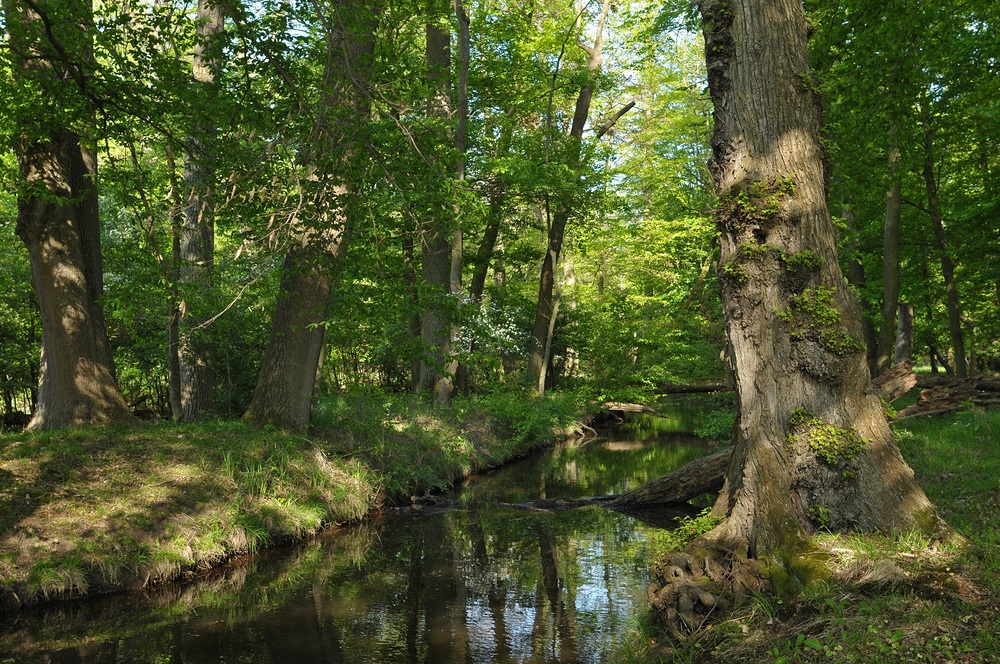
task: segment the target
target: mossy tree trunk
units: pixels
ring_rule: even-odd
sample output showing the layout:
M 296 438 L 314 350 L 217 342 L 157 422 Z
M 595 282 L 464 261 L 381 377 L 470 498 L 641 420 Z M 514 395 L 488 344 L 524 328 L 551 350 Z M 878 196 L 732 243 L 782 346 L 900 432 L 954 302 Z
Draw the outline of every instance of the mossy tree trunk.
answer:
M 713 172 L 720 200 L 717 221 L 721 235 L 720 281 L 740 412 L 737 440 L 727 477 L 713 512 L 724 519 L 706 540 L 739 557 L 787 558 L 819 524 L 834 530 L 881 531 L 918 526 L 931 529 L 944 527 L 896 447 L 866 365 L 859 307 L 838 266 L 835 230 L 828 211 L 819 134 L 821 120 L 820 103 L 811 88 L 803 7 L 797 0 L 707 0 L 701 4 L 710 88 L 714 105 Z

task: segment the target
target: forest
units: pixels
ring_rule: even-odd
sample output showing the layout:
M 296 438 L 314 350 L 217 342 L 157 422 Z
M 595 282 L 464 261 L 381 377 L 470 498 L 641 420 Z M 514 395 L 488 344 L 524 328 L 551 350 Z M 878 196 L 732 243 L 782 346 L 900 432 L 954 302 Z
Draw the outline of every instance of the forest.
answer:
M 101 185 L 77 213 L 92 217 L 98 294 L 122 399 L 132 410 L 183 421 L 214 414 L 305 426 L 311 390 L 339 390 L 356 384 L 430 391 L 441 376 L 463 393 L 502 383 L 527 384 L 537 391 L 586 383 L 610 390 L 722 379 L 723 321 L 716 280 L 719 245 L 713 217 L 717 199 L 709 169 L 712 112 L 697 21 L 682 7 L 591 3 L 460 6 L 347 5 L 269 3 L 195 8 L 175 4 L 53 5 L 66 14 L 34 24 L 31 5 L 9 4 L 6 21 L 30 32 L 11 34 L 4 64 L 4 133 L 24 146 L 33 132 L 61 132 L 84 152 Z M 997 366 L 997 193 L 995 50 L 989 3 L 948 13 L 929 3 L 915 12 L 847 3 L 810 3 L 815 89 L 823 95 L 829 199 L 845 273 L 861 299 L 871 366 L 890 365 L 898 318 L 910 327 L 914 352 L 935 370 L 962 376 Z M 2 390 L 6 416 L 32 412 L 37 401 L 43 319 L 29 285 L 31 236 L 17 209 L 34 184 L 11 148 L 4 153 Z M 73 424 L 72 416 L 52 414 L 39 427 Z M 283 349 L 275 340 L 292 328 L 303 336 Z M 43 294 L 55 309 L 68 306 L 67 295 Z M 289 390 L 286 405 L 264 395 Z
M 947 548 L 963 540 L 962 519 L 923 492 L 889 402 L 916 385 L 948 385 L 942 396 L 920 395 L 919 411 L 981 410 L 1000 401 L 1000 84 L 1000 10 L 990 0 L 816 0 L 588 1 L 350 0 L 3 0 L 4 49 L 0 50 L 0 160 L 0 379 L 4 427 L 27 432 L 4 443 L 0 478 L 32 502 L 71 475 L 17 470 L 16 459 L 101 454 L 119 443 L 130 459 L 148 444 L 160 458 L 224 468 L 238 489 L 263 500 L 300 480 L 319 511 L 278 518 L 241 498 L 219 545 L 189 545 L 163 576 L 363 516 L 386 500 L 444 489 L 478 468 L 499 466 L 611 402 L 653 403 L 658 394 L 721 389 L 736 395 L 713 415 L 710 437 L 735 444 L 720 494 L 696 538 L 663 559 L 649 596 L 670 638 L 681 644 L 734 596 L 779 589 L 786 577 L 808 582 L 815 533 L 919 533 Z M 28 588 L 49 597 L 24 546 L 19 554 L 0 551 L 0 589 Z M 160 551 L 140 536 L 124 554 L 109 539 L 93 546 L 134 573 Z M 29 513 L 8 490 L 0 531 L 15 532 Z M 86 593 L 60 556 L 52 593 Z M 901 369 L 912 381 L 891 397 L 871 386 Z M 292 469 L 278 481 L 251 470 L 274 462 Z M 170 453 L 167 430 L 190 440 L 190 451 Z M 420 443 L 402 453 L 390 443 L 401 432 Z M 356 503 L 334 508 L 341 482 Z M 69 567 L 105 568 L 85 557 Z M 707 581 L 729 589 L 707 594 Z

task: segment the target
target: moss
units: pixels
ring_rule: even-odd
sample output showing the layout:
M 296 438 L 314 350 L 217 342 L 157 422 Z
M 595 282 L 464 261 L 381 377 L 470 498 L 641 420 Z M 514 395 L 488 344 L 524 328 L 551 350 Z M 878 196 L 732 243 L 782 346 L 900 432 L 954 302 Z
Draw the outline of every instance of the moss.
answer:
M 831 580 L 833 576 L 829 554 L 818 546 L 814 539 L 803 534 L 795 525 L 789 524 L 782 540 L 783 544 L 780 550 L 758 558 L 758 570 L 770 581 L 774 594 L 786 596 L 798 594 L 806 587 Z
M 763 227 L 771 224 L 779 214 L 781 206 L 794 192 L 794 179 L 790 177 L 764 181 L 753 181 L 745 185 L 734 188 L 721 199 L 718 211 L 719 218 L 722 224 L 732 228 L 743 226 L 754 226 Z
M 820 287 L 806 289 L 803 293 L 792 296 L 789 306 L 784 310 L 777 312 L 778 317 L 793 329 L 788 332 L 793 340 L 801 340 L 805 338 L 813 338 L 824 348 L 830 352 L 842 356 L 864 350 L 864 344 L 839 326 L 841 318 L 840 313 L 831 303 L 835 290 L 830 287 Z
M 824 422 L 804 409 L 795 409 L 789 419 L 789 440 L 793 440 L 798 435 L 804 435 L 810 449 L 831 466 L 846 464 L 856 455 L 868 448 L 868 442 L 852 429 L 841 428 Z
M 813 250 L 807 249 L 802 251 L 790 254 L 784 252 L 780 252 L 779 256 L 784 263 L 788 271 L 794 271 L 802 268 L 815 269 L 822 265 L 824 261 L 823 257 Z
M 739 283 L 744 284 L 748 279 L 748 275 L 744 266 L 734 261 L 727 263 L 723 266 L 724 274 Z
M 750 243 L 746 243 L 739 246 L 738 249 L 739 253 L 744 257 L 748 259 L 757 259 L 766 255 L 770 248 L 767 244 Z

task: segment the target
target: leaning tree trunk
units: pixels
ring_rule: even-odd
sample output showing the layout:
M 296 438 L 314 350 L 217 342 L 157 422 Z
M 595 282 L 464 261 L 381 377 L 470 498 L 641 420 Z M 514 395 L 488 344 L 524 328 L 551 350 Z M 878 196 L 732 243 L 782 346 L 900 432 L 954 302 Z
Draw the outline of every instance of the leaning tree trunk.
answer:
M 838 266 L 835 229 L 828 213 L 819 135 L 821 116 L 818 100 L 810 89 L 806 37 L 808 26 L 798 0 L 706 0 L 702 5 L 709 83 L 715 110 L 713 173 L 720 198 L 717 221 L 721 236 L 720 276 L 728 341 L 731 349 L 740 416 L 733 458 L 713 513 L 725 519 L 707 539 L 736 555 L 789 560 L 800 541 L 820 523 L 832 530 L 881 531 L 917 526 L 933 529 L 943 526 L 896 447 L 867 369 L 858 305 Z
M 50 98 L 25 107 L 16 120 L 16 149 L 22 185 L 18 198 L 17 233 L 28 248 L 32 282 L 40 307 L 42 330 L 39 390 L 29 429 L 45 429 L 82 424 L 127 422 L 134 419 L 119 391 L 101 307 L 98 301 L 103 291 L 102 258 L 98 210 L 96 153 L 81 146 L 79 137 L 53 119 L 52 99 L 74 100 L 86 109 L 84 65 L 91 59 L 90 40 L 91 7 L 88 2 L 52 0 L 31 5 L 5 0 L 4 7 L 10 49 L 18 75 L 37 84 Z
M 349 183 L 351 164 L 361 151 L 357 137 L 371 109 L 365 87 L 372 57 L 377 9 L 371 1 L 361 6 L 349 0 L 337 0 L 333 5 L 334 16 L 328 17 L 327 56 L 321 102 L 312 138 L 311 153 L 304 158 L 310 169 L 324 175 L 314 177 L 312 193 L 308 195 L 309 223 L 293 226 L 294 240 L 286 257 L 268 346 L 253 397 L 244 419 L 257 425 L 270 424 L 293 430 L 305 428 L 309 424 L 316 378 L 325 337 L 325 322 L 331 303 L 334 267 L 342 260 L 348 236 L 352 191 Z

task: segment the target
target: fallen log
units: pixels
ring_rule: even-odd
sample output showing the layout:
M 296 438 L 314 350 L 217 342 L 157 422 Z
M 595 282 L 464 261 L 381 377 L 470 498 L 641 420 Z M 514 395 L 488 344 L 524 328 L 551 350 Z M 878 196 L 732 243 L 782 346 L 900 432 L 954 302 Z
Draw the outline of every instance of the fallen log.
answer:
M 966 408 L 970 405 L 986 408 L 996 407 L 1000 402 L 1000 381 L 994 375 L 981 375 L 958 379 L 952 379 L 938 384 L 922 391 L 916 403 L 899 411 L 896 419 L 903 419 L 918 415 L 941 414 Z
M 659 413 L 653 408 L 641 404 L 614 402 L 605 402 L 603 405 L 603 409 L 616 412 L 624 412 L 648 414 L 650 415 L 659 416 Z
M 913 371 L 913 363 L 909 360 L 904 360 L 896 365 L 891 369 L 879 375 L 874 379 L 873 383 L 881 398 L 889 403 L 893 402 L 918 384 L 917 376 Z
M 733 448 L 727 448 L 717 453 L 696 460 L 673 472 L 653 480 L 608 502 L 607 507 L 615 509 L 678 505 L 705 493 L 718 491 L 722 487 Z

